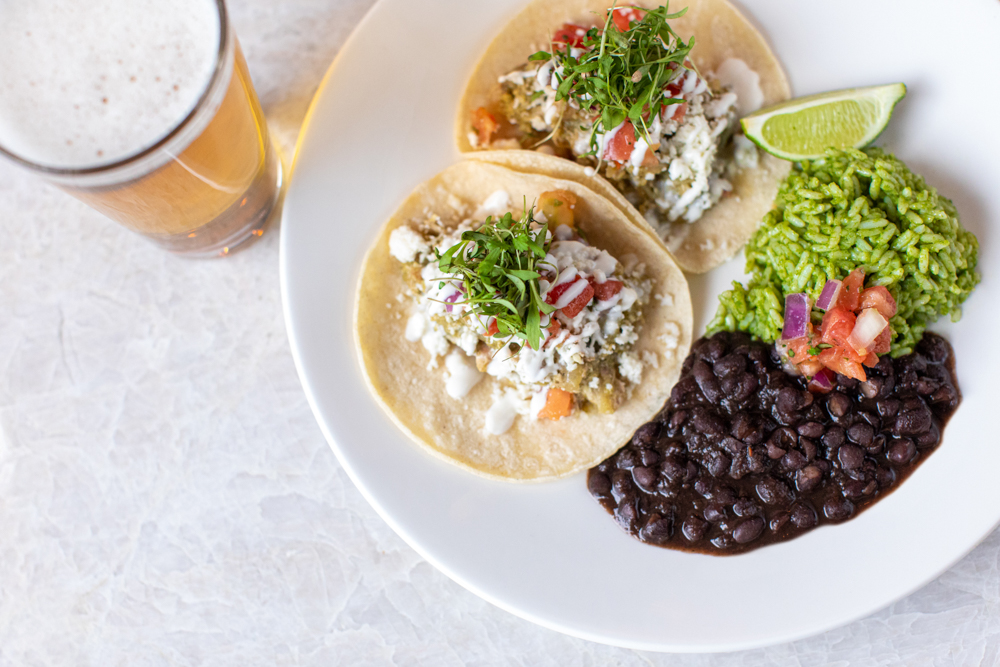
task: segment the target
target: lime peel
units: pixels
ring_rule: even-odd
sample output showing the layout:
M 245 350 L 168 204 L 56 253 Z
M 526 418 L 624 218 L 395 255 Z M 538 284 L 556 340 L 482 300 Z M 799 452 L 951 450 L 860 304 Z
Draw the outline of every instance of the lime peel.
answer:
M 745 135 L 766 152 L 783 159 L 797 161 L 820 158 L 828 148 L 844 149 L 866 147 L 885 129 L 895 106 L 906 94 L 906 87 L 902 82 L 885 85 L 839 90 L 793 99 L 758 111 L 743 118 L 741 124 Z

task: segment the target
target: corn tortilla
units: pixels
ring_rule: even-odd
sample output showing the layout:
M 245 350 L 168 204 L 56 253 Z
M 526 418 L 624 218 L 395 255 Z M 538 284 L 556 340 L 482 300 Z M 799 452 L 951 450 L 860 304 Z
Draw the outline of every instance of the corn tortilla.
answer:
M 678 377 L 692 338 L 692 311 L 686 278 L 662 245 L 634 225 L 607 200 L 578 183 L 535 174 L 527 174 L 479 161 L 461 161 L 418 187 L 385 224 L 363 262 L 355 308 L 356 345 L 367 383 L 387 413 L 403 431 L 432 453 L 475 473 L 502 480 L 523 481 L 555 479 L 590 467 L 616 452 L 638 427 L 658 413 Z M 645 264 L 647 277 L 653 281 L 652 296 L 645 308 L 638 340 L 631 349 L 637 352 L 651 351 L 657 355 L 658 367 L 645 366 L 641 381 L 614 414 L 591 414 L 578 410 L 559 421 L 535 420 L 520 415 L 509 430 L 500 436 L 488 435 L 482 425 L 499 381 L 487 374 L 462 401 L 446 394 L 444 367 L 428 368 L 430 355 L 419 342 L 408 342 L 404 336 L 411 299 L 396 300 L 405 290 L 401 264 L 389 254 L 388 239 L 394 228 L 425 217 L 428 210 L 440 215 L 444 225 L 454 228 L 494 192 L 505 189 L 516 206 L 526 197 L 530 205 L 542 192 L 556 189 L 569 190 L 577 196 L 576 219 L 592 245 L 605 249 L 620 260 L 629 253 Z
M 522 66 L 531 54 L 541 49 L 548 50 L 552 33 L 567 21 L 591 26 L 608 10 L 609 0 L 533 0 L 492 41 L 476 66 L 460 101 L 456 125 L 456 141 L 460 151 L 523 171 L 546 173 L 581 183 L 609 198 L 633 223 L 656 233 L 635 207 L 606 180 L 575 162 L 530 151 L 476 151 L 468 139 L 472 111 L 482 106 L 496 113 L 500 94 L 498 78 Z M 732 257 L 753 233 L 762 217 L 772 206 L 778 185 L 788 173 L 791 164 L 760 152 L 759 166 L 752 170 L 745 170 L 732 179 L 733 195 L 718 202 L 694 223 L 675 223 L 665 241 L 681 268 L 692 273 L 703 273 Z M 687 14 L 670 22 L 682 39 L 697 38 L 690 57 L 701 72 L 713 71 L 728 58 L 740 58 L 759 75 L 764 107 L 790 98 L 790 89 L 780 64 L 761 34 L 738 10 L 725 0 L 688 0 L 684 3 L 672 3 L 672 10 L 687 5 Z M 636 2 L 637 6 L 656 7 L 656 2 Z

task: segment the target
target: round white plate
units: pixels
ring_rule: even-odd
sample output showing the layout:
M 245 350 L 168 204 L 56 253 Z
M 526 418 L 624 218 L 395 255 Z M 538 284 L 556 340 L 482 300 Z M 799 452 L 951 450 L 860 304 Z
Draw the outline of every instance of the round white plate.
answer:
M 996 113 L 1000 106 L 1000 3 L 991 0 L 809 3 L 792 0 L 756 0 L 746 5 L 784 63 L 796 95 L 904 80 L 910 90 L 880 142 L 956 202 L 966 226 L 979 235 L 983 282 L 967 304 L 962 322 L 936 327 L 953 342 L 964 401 L 947 429 L 943 445 L 899 490 L 854 520 L 741 556 L 720 558 L 649 547 L 624 534 L 587 492 L 583 473 L 556 483 L 517 485 L 484 480 L 425 454 L 394 427 L 366 390 L 354 349 L 351 316 L 361 258 L 383 222 L 414 186 L 458 159 L 451 135 L 457 100 L 476 59 L 498 28 L 520 8 L 522 0 L 472 2 L 383 0 L 364 19 L 331 68 L 307 120 L 285 205 L 281 234 L 281 271 L 286 321 L 294 356 L 306 394 L 329 443 L 360 490 L 397 533 L 433 564 L 463 586 L 504 609 L 550 628 L 590 640 L 641 649 L 693 652 L 735 650 L 801 638 L 867 615 L 925 584 L 965 554 L 1000 521 L 1000 458 L 995 421 L 996 342 L 1000 255 L 995 233 L 1000 201 L 1000 157 Z M 702 332 L 719 291 L 742 272 L 736 260 L 692 282 L 697 332 Z

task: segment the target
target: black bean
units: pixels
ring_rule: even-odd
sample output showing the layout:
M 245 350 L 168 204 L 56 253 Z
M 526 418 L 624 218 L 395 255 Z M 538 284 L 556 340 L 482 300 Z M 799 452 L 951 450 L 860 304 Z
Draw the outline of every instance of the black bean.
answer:
M 870 399 L 878 396 L 882 385 L 882 379 L 876 376 L 872 376 L 860 384 L 860 391 L 863 396 Z
M 916 447 L 914 442 L 908 438 L 894 439 L 889 446 L 887 452 L 888 459 L 893 463 L 899 465 L 904 465 L 910 462 L 916 454 Z
M 830 415 L 836 419 L 845 416 L 851 407 L 851 402 L 849 398 L 842 393 L 838 392 L 832 392 L 827 396 L 826 405 Z
M 619 469 L 630 469 L 635 466 L 640 464 L 640 456 L 636 450 L 629 448 L 624 448 L 617 454 L 615 464 Z
M 710 367 L 705 361 L 699 360 L 693 366 L 692 372 L 697 383 L 704 396 L 711 403 L 717 403 L 722 397 L 718 382 Z
M 646 467 L 637 466 L 632 469 L 632 473 L 635 483 L 641 488 L 648 491 L 654 489 L 657 479 L 657 474 L 652 470 Z
M 789 503 L 794 499 L 794 495 L 785 483 L 769 475 L 765 475 L 760 480 L 755 487 L 758 497 L 767 505 L 774 505 L 783 506 Z
M 738 524 L 733 532 L 733 539 L 738 543 L 743 544 L 751 542 L 760 536 L 764 528 L 764 520 L 760 517 L 754 517 L 745 520 Z
M 925 432 L 916 436 L 914 439 L 918 448 L 929 448 L 937 445 L 940 440 L 940 432 L 937 426 L 932 423 L 931 427 Z
M 856 445 L 850 444 L 843 444 L 838 451 L 838 460 L 843 468 L 850 470 L 855 469 L 860 467 L 864 461 L 864 451 Z
M 631 474 L 628 470 L 618 470 L 613 473 L 611 478 L 612 486 L 612 494 L 616 503 L 620 503 L 624 499 L 629 498 L 634 496 L 635 492 Z
M 643 528 L 640 535 L 643 540 L 656 544 L 661 544 L 670 540 L 673 534 L 673 516 L 668 516 L 664 517 L 657 514 L 652 514 Z
M 797 426 L 797 431 L 799 435 L 809 438 L 816 439 L 820 438 L 823 434 L 825 429 L 823 425 L 817 422 L 806 422 Z
M 798 471 L 795 479 L 797 489 L 803 493 L 808 493 L 817 487 L 822 480 L 822 472 L 816 465 L 810 465 Z
M 611 492 L 611 482 L 609 478 L 606 474 L 593 470 L 588 475 L 588 488 L 591 493 L 596 496 L 605 496 Z
M 686 518 L 682 525 L 682 533 L 687 540 L 691 542 L 696 542 L 701 540 L 704 536 L 708 528 L 708 523 L 702 519 L 692 515 Z
M 682 463 L 673 457 L 668 457 L 662 462 L 660 467 L 663 475 L 671 481 L 680 481 L 684 479 L 686 475 L 686 464 Z
M 847 436 L 849 440 L 863 447 L 868 447 L 874 438 L 875 430 L 870 424 L 864 422 L 860 422 L 850 426 L 847 430 Z
M 755 502 L 748 498 L 742 498 L 733 503 L 733 510 L 737 516 L 744 517 L 759 514 L 759 508 Z
M 710 474 L 716 477 L 720 477 L 728 473 L 731 463 L 731 458 L 721 451 L 717 451 L 709 455 L 707 462 L 707 468 Z
M 846 436 L 844 429 L 835 425 L 829 427 L 822 437 L 821 440 L 822 444 L 829 450 L 834 450 L 845 442 Z
M 658 462 L 660 458 L 658 453 L 654 450 L 650 449 L 645 449 L 640 451 L 640 462 L 642 466 L 649 467 L 655 466 Z
M 620 502 L 616 507 L 614 511 L 615 518 L 621 527 L 630 532 L 634 531 L 639 512 L 632 502 Z
M 716 362 L 714 368 L 715 372 L 720 378 L 737 374 L 742 374 L 746 369 L 747 358 L 740 354 L 734 352 L 723 357 Z
M 806 456 L 798 450 L 792 449 L 781 460 L 782 465 L 786 470 L 795 471 L 804 467 L 808 463 Z
M 821 523 L 845 521 L 872 503 L 912 470 L 940 440 L 941 429 L 961 399 L 948 368 L 915 354 L 895 360 L 884 354 L 864 382 L 837 375 L 837 390 L 826 395 L 808 393 L 803 378 L 786 375 L 774 347 L 752 342 L 746 334 L 722 334 L 698 341 L 683 365 L 684 373 L 671 392 L 671 398 L 652 422 L 637 429 L 626 447 L 588 473 L 589 490 L 624 528 L 643 541 L 664 546 L 681 544 L 698 551 L 741 552 L 775 541 L 786 540 Z M 674 540 L 675 527 L 682 537 Z
M 724 423 L 715 412 L 702 408 L 694 412 L 693 422 L 694 428 L 703 433 L 711 435 L 723 435 L 725 431 Z
M 636 430 L 631 441 L 638 447 L 651 447 L 656 442 L 661 430 L 661 425 L 655 421 L 644 424 Z
M 814 442 L 807 438 L 803 437 L 799 439 L 799 444 L 800 448 L 808 460 L 814 459 L 817 453 L 817 448 Z
M 884 448 L 886 439 L 884 435 L 878 434 L 873 439 L 871 444 L 866 447 L 866 452 L 873 455 L 881 453 Z
M 689 415 L 688 411 L 684 410 L 679 410 L 671 415 L 668 425 L 671 430 L 674 431 L 681 428 Z
M 879 399 L 877 403 L 877 408 L 880 415 L 884 418 L 895 416 L 900 408 L 900 400 L 893 398 L 886 398 L 884 399 Z
M 895 481 L 896 476 L 894 471 L 891 467 L 885 466 L 879 466 L 876 472 L 876 480 L 880 488 L 885 489 L 892 485 Z
M 725 507 L 720 503 L 714 502 L 707 504 L 703 512 L 703 515 L 706 520 L 713 523 L 716 523 L 725 519 Z
M 911 436 L 920 434 L 929 430 L 932 425 L 932 416 L 930 411 L 921 400 L 919 407 L 915 407 L 903 410 L 897 415 L 893 429 L 894 435 L 900 435 Z
M 833 521 L 841 521 L 850 517 L 854 511 L 854 504 L 849 500 L 840 496 L 835 496 L 827 499 L 824 503 L 823 508 L 824 515 L 829 519 Z
M 797 527 L 801 529 L 807 529 L 815 526 L 818 522 L 817 514 L 811 505 L 803 501 L 798 501 L 791 508 L 791 522 Z
M 717 537 L 710 540 L 711 543 L 717 548 L 721 550 L 725 550 L 731 548 L 734 543 L 733 539 L 728 535 L 722 535 Z

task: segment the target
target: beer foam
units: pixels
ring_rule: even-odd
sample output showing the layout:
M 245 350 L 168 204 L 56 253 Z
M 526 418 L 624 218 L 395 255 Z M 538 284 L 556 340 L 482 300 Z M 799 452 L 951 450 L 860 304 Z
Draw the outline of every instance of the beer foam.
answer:
M 0 147 L 31 162 L 49 167 L 84 168 L 109 164 L 138 153 L 161 140 L 189 114 L 209 84 L 217 59 L 220 32 L 219 15 L 215 0 L 32 0 L 0 0 Z

